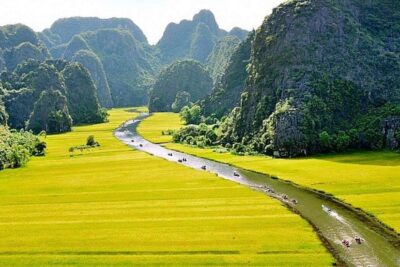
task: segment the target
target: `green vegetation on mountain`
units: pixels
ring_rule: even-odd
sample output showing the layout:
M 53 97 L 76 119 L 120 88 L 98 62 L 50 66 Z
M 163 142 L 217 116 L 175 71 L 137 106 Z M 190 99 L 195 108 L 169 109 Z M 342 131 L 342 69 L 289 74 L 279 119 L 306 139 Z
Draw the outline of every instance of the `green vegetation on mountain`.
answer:
M 279 5 L 256 32 L 251 44 L 251 58 L 247 68 L 245 89 L 239 102 L 236 94 L 232 94 L 231 103 L 237 103 L 238 107 L 233 109 L 228 118 L 219 123 L 218 143 L 226 146 L 246 147 L 246 150 L 270 154 L 279 157 L 290 157 L 319 152 L 338 152 L 354 148 L 379 149 L 385 147 L 398 148 L 400 143 L 396 134 L 400 128 L 400 48 L 398 44 L 400 39 L 400 12 L 393 1 L 366 2 L 361 0 L 351 1 L 340 1 L 320 0 L 316 1 L 296 0 Z M 229 98 L 231 86 L 221 84 L 216 87 L 211 97 L 204 101 L 202 113 L 207 116 L 224 114 L 224 98 Z M 243 88 L 243 75 L 237 75 L 238 82 L 232 82 L 232 75 L 229 83 Z M 232 62 L 239 59 L 241 55 L 233 55 Z M 233 70 L 228 67 L 225 76 Z
M 88 69 L 92 78 L 95 83 L 100 103 L 103 107 L 141 105 L 148 101 L 148 91 L 154 75 L 159 68 L 159 61 L 140 28 L 129 19 L 120 18 L 102 19 L 91 17 L 73 17 L 58 20 L 48 29 L 42 32 L 40 36 L 49 48 L 53 57 L 80 62 L 84 67 Z
M 400 92 L 400 67 L 399 62 L 400 48 L 395 44 L 400 38 L 400 12 L 393 1 L 366 2 L 361 0 L 336 2 L 325 0 L 318 1 L 292 1 L 282 5 L 268 18 L 257 32 L 254 42 L 247 89 L 243 96 L 239 111 L 233 115 L 232 131 L 225 137 L 225 142 L 243 142 L 252 146 L 258 151 L 273 153 L 278 156 L 290 156 L 322 151 L 319 135 L 324 131 L 333 136 L 336 144 L 329 150 L 338 151 L 351 147 L 381 148 L 386 144 L 378 121 L 394 116 L 399 116 Z M 375 139 L 382 140 L 381 144 L 373 144 L 369 138 L 372 134 Z M 383 114 L 378 118 L 369 114 Z
M 193 59 L 205 64 L 208 57 L 213 50 L 218 40 L 228 34 L 226 31 L 220 29 L 212 12 L 208 10 L 202 10 L 194 16 L 192 21 L 184 20 L 178 24 L 170 23 L 167 27 L 160 41 L 158 42 L 157 47 L 159 49 L 161 60 L 164 64 L 168 64 L 174 61 L 182 59 Z M 232 34 L 240 38 L 245 31 L 237 28 L 233 30 Z
M 240 40 L 244 40 L 247 39 L 249 32 L 246 30 L 242 29 L 238 27 L 234 27 L 229 33 L 229 35 L 235 36 L 239 38 Z
M 178 61 L 165 68 L 158 76 L 154 84 L 150 94 L 149 108 L 150 112 L 163 111 L 170 111 L 174 108 L 175 111 L 179 111 L 179 107 L 176 106 L 184 102 L 194 102 L 208 95 L 212 88 L 212 80 L 207 71 L 203 68 L 201 64 L 195 61 L 189 60 L 187 61 Z
M 71 60 L 75 55 L 78 51 L 83 50 L 90 50 L 89 46 L 85 39 L 80 35 L 75 35 L 68 43 L 63 53 L 63 58 L 69 60 Z
M 128 106 L 145 104 L 148 100 L 148 92 L 155 70 L 158 66 L 157 61 L 147 50 L 144 45 L 135 39 L 127 30 L 106 29 L 93 32 L 88 32 L 81 35 L 87 42 L 92 51 L 98 56 L 102 63 L 106 74 L 111 91 L 112 99 L 115 106 Z
M 27 121 L 33 109 L 34 103 L 37 99 L 34 96 L 34 89 L 22 88 L 17 90 L 7 90 L 4 95 L 5 109 L 8 118 L 7 123 L 11 128 L 16 129 L 21 129 L 25 128 Z
M 227 65 L 225 66 L 223 74 L 216 80 L 212 93 L 207 97 L 201 101 L 202 113 L 205 117 L 210 116 L 214 118 L 220 118 L 223 116 L 228 114 L 233 108 L 239 104 L 240 97 L 245 88 L 245 84 L 247 77 L 247 66 L 249 62 L 251 54 L 252 39 L 255 37 L 251 34 L 246 40 L 237 45 L 235 49 L 228 58 L 220 59 L 225 60 Z
M 220 39 L 216 44 L 212 52 L 208 57 L 206 65 L 207 65 L 207 69 L 210 73 L 210 74 L 214 81 L 218 81 L 225 71 L 230 61 L 232 55 L 241 41 L 238 37 L 232 35 L 228 35 Z
M 62 75 L 64 79 L 68 98 L 68 108 L 71 116 L 75 124 L 90 123 L 98 123 L 106 121 L 106 111 L 101 110 L 99 104 L 96 92 L 96 88 L 92 80 L 88 71 L 80 64 L 69 64 L 62 70 Z
M 67 60 L 74 61 L 81 63 L 86 69 L 88 69 L 92 78 L 95 83 L 100 104 L 104 107 L 112 107 L 113 105 L 110 88 L 108 82 L 103 66 L 98 56 L 90 49 L 89 45 L 85 39 L 80 35 L 75 35 L 68 44 L 65 48 L 64 52 L 62 57 Z
M 0 47 L 3 49 L 7 49 L 15 47 L 25 42 L 29 42 L 33 45 L 38 46 L 40 45 L 40 41 L 36 33 L 31 29 L 27 26 L 20 24 L 16 24 L 14 25 L 8 25 L 0 27 Z
M 31 59 L 41 61 L 48 59 L 50 55 L 46 47 L 42 46 L 36 46 L 29 42 L 24 42 L 14 48 L 5 51 L 3 56 L 6 63 L 7 69 L 11 70 L 15 69 L 17 65 L 22 63 L 28 59 Z
M 29 60 L 18 66 L 14 72 L 3 72 L 1 77 L 3 100 L 5 105 L 5 109 L 8 114 L 8 124 L 11 128 L 20 129 L 27 127 L 37 132 L 43 130 L 47 131 L 64 132 L 70 129 L 68 119 L 70 111 L 75 124 L 103 122 L 106 118 L 106 114 L 100 107 L 97 97 L 96 88 L 87 70 L 78 63 L 70 63 L 60 60 L 50 60 L 43 62 Z M 36 108 L 36 103 L 41 99 L 42 104 L 38 106 L 37 112 L 53 112 L 56 117 L 58 110 L 52 110 L 59 108 L 62 114 L 60 116 L 62 126 L 47 125 L 48 120 L 57 120 L 48 114 L 44 120 L 42 114 L 36 114 L 35 120 L 42 120 L 38 123 L 34 124 L 31 118 L 29 123 L 27 122 Z M 57 100 L 59 104 L 55 106 L 49 111 L 41 107 L 53 98 Z M 68 109 L 64 109 L 62 105 L 62 99 L 58 97 L 58 94 L 52 94 L 55 90 L 67 98 L 67 102 Z M 45 96 L 42 92 L 46 92 Z
M 17 65 L 29 59 L 35 59 L 33 60 L 43 61 L 51 57 L 47 49 L 41 41 L 40 41 L 38 36 L 33 30 L 26 26 L 21 24 L 16 24 L 14 25 L 8 25 L 0 27 L 0 71 L 7 69 L 7 70 L 11 71 L 15 69 Z
M 210 63 L 214 76 L 220 75 L 226 63 L 223 59 L 224 54 L 228 59 L 231 48 L 228 43 L 216 46 L 221 38 L 229 35 L 231 39 L 244 39 L 248 32 L 239 28 L 233 28 L 230 33 L 220 29 L 212 13 L 206 10 L 202 10 L 194 16 L 193 21 L 183 21 L 179 24 L 170 24 L 166 29 L 163 37 L 156 46 L 150 46 L 142 31 L 131 20 L 115 18 L 107 19 L 75 17 L 56 20 L 50 28 L 45 30 L 38 35 L 41 40 L 47 47 L 54 58 L 80 62 L 84 67 L 88 69 L 96 86 L 100 104 L 104 107 L 142 105 L 148 102 L 149 90 L 154 82 L 154 78 L 162 67 L 170 64 L 177 60 L 193 59 L 205 64 Z M 208 62 L 207 60 L 214 50 L 216 52 Z
M 37 33 L 38 35 L 38 37 L 49 49 L 54 47 L 55 44 L 57 44 L 61 43 L 61 37 L 56 34 L 52 33 L 50 29 L 46 29 L 41 32 Z
M 57 90 L 53 91 L 43 91 L 38 99 L 35 103 L 34 108 L 27 123 L 27 128 L 31 130 L 35 133 L 39 133 L 42 131 L 49 133 L 62 133 L 70 131 L 72 126 L 72 119 L 70 115 L 69 115 L 67 99 L 60 91 Z
M 111 93 L 107 78 L 102 64 L 100 60 L 97 55 L 90 51 L 86 50 L 80 50 L 76 52 L 72 58 L 72 61 L 79 62 L 89 71 L 92 78 L 96 86 L 98 99 L 102 107 L 109 108 L 113 106 L 113 102 L 112 100 Z
M 6 65 L 5 61 L 2 56 L 2 52 L 0 47 L 0 72 L 1 72 L 6 69 Z
M 68 45 L 66 42 L 65 44 L 61 44 L 53 47 L 49 49 L 50 54 L 51 54 L 54 59 L 59 59 L 63 58 L 64 53 Z

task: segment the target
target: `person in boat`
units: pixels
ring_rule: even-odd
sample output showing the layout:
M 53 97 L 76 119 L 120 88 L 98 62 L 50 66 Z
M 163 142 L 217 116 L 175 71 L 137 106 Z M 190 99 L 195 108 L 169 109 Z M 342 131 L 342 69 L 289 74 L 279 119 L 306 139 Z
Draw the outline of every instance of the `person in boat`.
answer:
M 182 159 L 178 159 L 178 162 L 181 163 L 184 161 Z
M 143 147 L 143 144 L 138 145 L 141 147 Z
M 134 141 L 132 138 L 131 142 L 133 143 Z
M 239 177 L 240 176 L 238 172 L 235 171 L 234 174 L 235 177 Z
M 172 153 L 168 153 L 168 156 L 173 156 L 173 154 Z
M 348 240 L 344 239 L 343 241 L 342 239 L 342 244 L 347 247 L 350 247 L 350 242 Z
M 298 204 L 298 201 L 296 199 L 292 199 L 291 202 L 294 204 Z
M 355 239 L 356 243 L 360 245 L 363 243 L 363 239 L 360 237 L 356 236 Z
M 201 169 L 206 170 L 206 166 L 204 164 L 201 168 Z

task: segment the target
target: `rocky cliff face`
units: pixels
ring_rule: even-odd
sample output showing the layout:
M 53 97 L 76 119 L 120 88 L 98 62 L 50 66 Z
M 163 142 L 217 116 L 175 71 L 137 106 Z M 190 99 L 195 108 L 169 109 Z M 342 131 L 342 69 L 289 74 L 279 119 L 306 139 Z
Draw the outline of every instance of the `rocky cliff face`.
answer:
M 295 0 L 282 5 L 275 9 L 271 16 L 267 17 L 262 26 L 257 30 L 253 46 L 245 95 L 242 99 L 239 112 L 234 113 L 232 130 L 227 138 L 230 142 L 240 142 L 251 144 L 261 151 L 268 151 L 285 156 L 297 155 L 319 150 L 318 136 L 323 130 L 335 135 L 339 131 L 349 131 L 362 120 L 362 116 L 371 110 L 390 105 L 400 105 L 400 12 L 397 1 L 385 0 L 381 1 L 341 0 Z
M 88 32 L 82 35 L 89 45 L 90 49 L 97 55 L 102 63 L 110 88 L 113 102 L 115 106 L 134 106 L 146 104 L 148 100 L 148 93 L 149 85 L 158 67 L 158 62 L 150 52 L 127 31 L 111 29 L 106 29 L 93 32 Z
M 229 63 L 231 57 L 234 52 L 240 43 L 242 41 L 237 37 L 232 35 L 228 35 L 220 39 L 216 44 L 213 50 L 207 59 L 207 69 L 210 73 L 211 76 L 215 82 L 218 81 L 225 71 Z
M 213 90 L 210 95 L 204 99 L 201 103 L 203 115 L 208 116 L 212 115 L 219 118 L 229 113 L 233 108 L 239 104 L 240 97 L 245 88 L 245 84 L 247 77 L 247 66 L 249 62 L 251 53 L 252 41 L 255 35 L 250 35 L 246 40 L 235 46 L 232 52 L 228 53 L 228 55 L 222 55 L 222 60 L 226 65 L 223 70 L 221 76 L 216 78 Z M 216 64 L 219 66 L 223 65 L 220 61 Z
M 110 89 L 106 75 L 104 70 L 103 65 L 98 57 L 92 51 L 88 50 L 80 50 L 75 53 L 71 60 L 77 62 L 81 63 L 89 72 L 95 84 L 97 91 L 97 95 L 100 103 L 102 107 L 110 108 L 113 107 L 113 103 Z

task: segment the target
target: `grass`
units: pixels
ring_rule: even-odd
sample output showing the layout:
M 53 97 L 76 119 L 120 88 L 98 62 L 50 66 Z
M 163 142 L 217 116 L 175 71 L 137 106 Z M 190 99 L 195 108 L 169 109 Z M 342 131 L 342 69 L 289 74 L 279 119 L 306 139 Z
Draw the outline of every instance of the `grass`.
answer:
M 153 116 L 150 120 L 144 120 L 141 124 L 141 133 L 145 136 L 149 138 L 152 142 L 157 144 L 162 143 L 170 142 L 172 140 L 170 135 L 162 135 L 162 131 L 174 130 L 178 130 L 181 126 L 181 122 L 180 118 L 178 114 L 171 116 L 171 113 L 158 113 L 157 116 Z
M 48 155 L 42 158 L 33 158 L 25 168 L 0 171 L 0 266 L 44 266 L 48 265 L 71 266 L 115 266 L 148 265 L 159 266 L 228 265 L 311 266 L 328 266 L 333 260 L 309 225 L 297 215 L 290 212 L 277 201 L 232 182 L 221 179 L 206 172 L 197 171 L 131 149 L 114 138 L 111 132 L 121 123 L 137 115 L 122 109 L 112 110 L 109 123 L 74 128 L 71 133 L 47 137 Z M 84 144 L 88 135 L 93 135 L 102 144 L 100 148 L 69 156 L 68 147 Z
M 369 151 L 335 154 L 295 159 L 275 159 L 265 156 L 239 156 L 228 153 L 217 153 L 210 149 L 202 149 L 168 142 L 167 147 L 176 150 L 230 164 L 247 169 L 269 174 L 291 181 L 301 185 L 330 193 L 348 203 L 367 211 L 398 232 L 400 231 L 400 154 L 392 151 Z M 176 123 L 179 115 L 170 113 L 156 114 L 148 119 L 146 123 L 140 126 L 139 131 L 152 141 L 157 138 L 155 129 L 159 118 L 162 116 L 164 121 L 171 121 L 170 127 L 178 127 L 181 123 Z M 152 125 L 152 134 L 146 135 L 145 125 Z M 161 123 L 158 129 L 158 136 L 163 128 Z M 177 125 L 172 125 L 173 121 Z

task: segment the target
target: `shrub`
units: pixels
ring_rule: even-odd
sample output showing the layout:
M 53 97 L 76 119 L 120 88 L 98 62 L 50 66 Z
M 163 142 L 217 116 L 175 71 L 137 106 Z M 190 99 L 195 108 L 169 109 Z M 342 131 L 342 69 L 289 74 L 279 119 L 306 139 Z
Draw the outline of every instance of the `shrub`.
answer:
M 338 135 L 336 136 L 335 143 L 336 150 L 340 152 L 341 151 L 345 151 L 343 150 L 347 149 L 350 144 L 350 137 L 343 131 L 339 131 Z
M 199 124 L 201 121 L 201 110 L 200 106 L 196 105 L 191 106 L 193 107 L 189 107 L 187 106 L 183 107 L 180 113 L 180 116 L 184 121 L 186 125 L 191 124 Z
M 29 156 L 43 156 L 45 153 L 46 143 L 41 141 L 38 137 L 29 132 L 22 130 L 18 132 L 14 130 L 12 131 L 5 127 L 0 127 L 0 170 L 7 168 L 16 168 L 24 166 L 29 160 Z
M 322 150 L 325 151 L 330 151 L 331 147 L 331 138 L 329 134 L 325 131 L 323 131 L 323 132 L 319 134 L 319 142 Z

